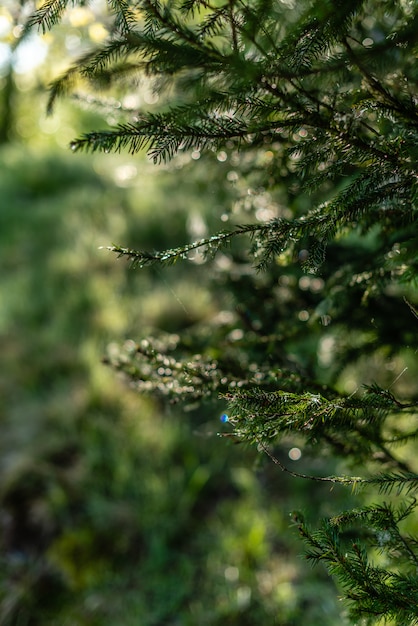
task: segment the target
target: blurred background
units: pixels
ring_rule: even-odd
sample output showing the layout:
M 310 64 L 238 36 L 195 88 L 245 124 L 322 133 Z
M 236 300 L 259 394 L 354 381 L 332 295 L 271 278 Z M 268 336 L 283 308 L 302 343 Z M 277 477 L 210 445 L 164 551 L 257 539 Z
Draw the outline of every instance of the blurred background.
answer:
M 82 132 L 113 122 L 114 101 L 103 119 L 85 102 L 60 101 L 53 115 L 46 117 L 46 86 L 84 50 L 106 36 L 106 20 L 99 13 L 99 3 L 69 11 L 62 25 L 45 35 L 35 33 L 18 42 L 25 9 L 17 0 L 6 0 L 0 8 L 0 326 L 1 348 L 0 406 L 1 433 L 0 444 L 0 625 L 91 625 L 98 626 L 251 625 L 258 624 L 328 626 L 343 622 L 337 589 L 321 568 L 312 569 L 300 558 L 304 548 L 292 528 L 290 512 L 297 507 L 318 519 L 348 506 L 346 491 L 316 485 L 286 476 L 254 450 L 217 435 L 228 428 L 218 420 L 224 409 L 221 402 L 167 409 L 155 398 L 143 398 L 103 363 L 103 357 L 116 344 L 157 332 L 179 333 L 217 316 L 227 316 L 232 295 L 216 288 L 216 277 L 229 268 L 226 254 L 207 266 L 199 259 L 167 269 L 134 271 L 104 248 L 112 244 L 159 250 L 184 243 L 224 228 L 239 193 L 239 177 L 223 153 L 204 159 L 196 153 L 178 158 L 171 168 L 152 165 L 145 156 L 72 154 L 67 144 Z M 295 442 L 284 443 L 281 452 L 296 471 L 305 471 L 307 461 Z M 334 471 L 331 460 L 324 459 L 316 469 L 324 474 Z M 303 357 L 303 341 L 293 346 Z

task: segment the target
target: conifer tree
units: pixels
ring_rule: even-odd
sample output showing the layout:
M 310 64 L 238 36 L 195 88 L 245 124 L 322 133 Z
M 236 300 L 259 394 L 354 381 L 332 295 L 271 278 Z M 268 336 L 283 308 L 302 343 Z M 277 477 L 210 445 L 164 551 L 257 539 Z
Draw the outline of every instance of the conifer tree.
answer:
M 313 531 L 298 512 L 293 519 L 307 546 L 307 559 L 323 562 L 339 581 L 353 622 L 376 623 L 383 618 L 397 625 L 418 623 L 418 538 L 413 535 L 418 481 L 412 448 L 417 435 L 418 390 L 412 379 L 401 393 L 383 375 L 352 391 L 345 382 L 348 372 L 364 371 L 363 363 L 413 363 L 418 325 L 416 286 L 418 274 L 417 200 L 418 92 L 418 5 L 411 0 L 369 1 L 314 0 L 301 2 L 262 0 L 108 0 L 113 20 L 108 41 L 84 56 L 52 84 L 48 107 L 51 112 L 58 97 L 92 90 L 100 107 L 99 91 L 110 90 L 118 98 L 142 88 L 153 92 L 155 103 L 132 110 L 116 102 L 115 112 L 121 117 L 118 126 L 89 132 L 71 142 L 75 151 L 128 151 L 133 154 L 145 148 L 155 163 L 175 161 L 182 153 L 233 164 L 228 180 L 236 183 L 234 208 L 223 208 L 233 226 L 200 240 L 160 252 L 114 244 L 110 249 L 137 268 L 169 265 L 203 252 L 215 288 L 227 289 L 232 303 L 231 314 L 182 334 L 137 338 L 106 359 L 142 392 L 161 396 L 168 403 L 224 400 L 227 435 L 254 445 L 282 470 L 301 477 L 281 460 L 278 446 L 283 437 L 294 436 L 317 455 L 333 455 L 345 461 L 344 474 L 331 476 L 301 475 L 307 480 L 324 481 L 374 493 L 374 503 L 347 511 L 322 523 L 321 529 Z M 28 28 L 50 29 L 60 20 L 68 3 L 64 0 L 47 0 L 28 21 Z M 224 263 L 216 264 L 216 254 L 223 254 Z M 402 372 L 392 372 L 393 384 Z

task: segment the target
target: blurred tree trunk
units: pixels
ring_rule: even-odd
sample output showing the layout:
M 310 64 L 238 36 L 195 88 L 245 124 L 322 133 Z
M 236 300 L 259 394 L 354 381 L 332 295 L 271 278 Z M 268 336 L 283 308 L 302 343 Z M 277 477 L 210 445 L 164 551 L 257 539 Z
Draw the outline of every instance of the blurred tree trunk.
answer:
M 16 86 L 14 78 L 13 64 L 11 59 L 8 68 L 8 70 L 4 79 L 4 85 L 1 91 L 1 105 L 0 128 L 0 145 L 3 145 L 9 142 L 14 138 L 16 129 L 15 102 L 16 90 Z
M 18 91 L 15 79 L 14 65 L 16 58 L 16 50 L 25 37 L 21 36 L 23 32 L 23 26 L 28 16 L 35 8 L 35 3 L 31 0 L 10 0 L 7 4 L 0 1 L 0 6 L 5 4 L 5 18 L 10 20 L 10 28 L 11 32 L 4 41 L 9 47 L 9 60 L 5 70 L 2 88 L 0 88 L 0 145 L 3 145 L 11 141 L 16 137 L 17 133 L 16 125 L 18 117 L 16 105 L 17 103 Z

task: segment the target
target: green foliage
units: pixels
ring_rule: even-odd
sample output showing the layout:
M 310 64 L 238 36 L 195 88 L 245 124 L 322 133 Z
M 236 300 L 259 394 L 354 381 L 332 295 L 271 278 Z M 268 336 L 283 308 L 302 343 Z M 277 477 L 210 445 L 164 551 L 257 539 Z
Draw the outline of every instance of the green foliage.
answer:
M 106 361 L 122 372 L 135 387 L 172 403 L 224 400 L 227 415 L 225 436 L 254 444 L 285 472 L 321 481 L 354 485 L 389 493 L 394 486 L 414 497 L 417 479 L 413 446 L 417 435 L 416 334 L 417 233 L 416 228 L 418 116 L 417 99 L 418 5 L 406 0 L 380 4 L 371 0 L 346 3 L 335 0 L 297 3 L 231 0 L 218 6 L 202 0 L 143 1 L 109 4 L 116 17 L 114 30 L 102 47 L 85 55 L 51 86 L 49 108 L 77 84 L 129 93 L 139 85 L 154 97 L 133 110 L 119 103 L 120 122 L 116 127 L 86 133 L 71 143 L 72 151 L 109 152 L 125 149 L 134 154 L 145 149 L 155 163 L 177 162 L 185 179 L 197 158 L 212 168 L 215 154 L 223 184 L 236 183 L 231 209 L 223 207 L 219 219 L 235 222 L 233 228 L 158 252 L 148 252 L 132 246 L 113 245 L 110 249 L 137 267 L 170 265 L 203 249 L 214 291 L 221 287 L 219 302 L 224 314 L 203 320 L 179 334 L 159 332 L 111 351 Z M 353 619 L 373 623 L 385 618 L 395 624 L 415 623 L 418 618 L 416 563 L 416 540 L 402 533 L 399 526 L 414 519 L 414 505 L 381 504 L 331 518 L 319 532 L 298 521 L 312 561 L 322 561 L 339 581 Z M 276 449 L 286 437 L 292 437 L 313 454 L 340 457 L 339 476 L 289 471 Z M 47 2 L 29 22 L 47 28 L 59 18 L 62 2 Z M 384 530 L 388 532 L 380 564 L 373 563 L 375 539 Z M 355 540 L 345 530 L 354 521 L 362 527 Z
M 417 599 L 417 584 L 416 569 L 418 556 L 416 539 L 400 532 L 399 524 L 413 512 L 417 504 L 415 499 L 395 510 L 391 504 L 374 505 L 360 510 L 352 510 L 324 523 L 320 531 L 310 531 L 300 516 L 295 515 L 295 521 L 308 546 L 306 558 L 314 563 L 319 561 L 326 562 L 330 572 L 342 581 L 353 621 L 366 617 L 366 623 L 374 623 L 375 619 L 383 615 L 395 624 L 415 624 L 418 620 L 416 611 Z M 380 565 L 373 564 L 370 560 L 370 548 L 377 552 Z
M 123 625 L 173 623 L 238 624 L 262 621 L 289 625 L 306 615 L 312 624 L 334 624 L 340 613 L 329 579 L 304 569 L 297 559 L 300 547 L 286 532 L 289 525 L 288 511 L 294 506 L 294 487 L 273 474 L 266 483 L 266 472 L 254 470 L 256 453 L 237 447 L 220 446 L 216 433 L 221 405 L 185 411 L 176 406 L 164 417 L 160 402 L 142 399 L 119 383 L 100 360 L 105 345 L 145 327 L 183 327 L 207 318 L 209 294 L 196 280 L 196 268 L 183 263 L 172 269 L 170 284 L 159 275 L 132 274 L 97 247 L 113 235 L 130 241 L 136 230 L 156 246 L 187 237 L 187 213 L 180 210 L 184 198 L 168 173 L 153 179 L 144 160 L 138 187 L 117 187 L 112 180 L 115 171 L 100 159 L 92 164 L 68 154 L 12 145 L 1 151 L 0 199 L 1 241 L 4 259 L 0 272 L 0 325 L 2 374 L 0 507 L 2 524 L 0 570 L 0 622 L 6 626 L 18 623 Z M 310 505 L 327 514 L 326 501 L 320 489 L 310 490 Z M 173 211 L 162 220 L 161 199 L 170 195 Z M 185 312 L 172 291 L 185 299 L 194 295 Z M 199 183 L 189 196 L 197 207 L 200 198 Z M 145 304 L 141 294 L 153 292 Z

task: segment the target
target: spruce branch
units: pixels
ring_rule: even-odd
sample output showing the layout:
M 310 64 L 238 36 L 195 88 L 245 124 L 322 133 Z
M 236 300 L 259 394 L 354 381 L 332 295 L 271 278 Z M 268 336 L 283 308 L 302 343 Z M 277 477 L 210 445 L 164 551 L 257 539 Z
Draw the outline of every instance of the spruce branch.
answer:
M 391 571 L 370 562 L 364 543 L 365 531 L 362 532 L 363 539 L 350 540 L 348 546 L 344 536 L 343 519 L 325 520 L 320 530 L 312 531 L 307 524 L 300 513 L 294 513 L 293 518 L 299 532 L 307 546 L 306 558 L 314 563 L 323 562 L 332 574 L 338 578 L 342 586 L 352 620 L 364 619 L 369 623 L 374 623 L 378 618 L 393 619 L 397 625 L 417 623 L 418 619 L 418 581 L 415 573 Z M 372 507 L 371 514 L 380 526 L 384 519 L 394 521 L 385 508 Z M 386 536 L 382 536 L 382 541 L 390 540 L 390 531 L 397 533 L 396 523 L 390 527 Z M 407 554 L 415 564 L 415 554 L 411 555 L 411 546 L 407 544 Z M 397 544 L 405 549 L 405 545 L 398 539 Z
M 390 470 L 395 469 L 404 475 L 410 475 L 411 471 L 407 463 L 395 457 L 389 448 L 384 431 L 384 423 L 389 414 L 401 413 L 408 407 L 399 407 L 396 403 L 390 407 L 372 404 L 367 396 L 360 398 L 337 396 L 329 400 L 319 393 L 292 393 L 280 390 L 274 391 L 254 387 L 234 393 L 227 393 L 223 396 L 227 402 L 229 419 L 234 428 L 234 434 L 240 439 L 257 444 L 279 440 L 283 435 L 294 434 L 302 435 L 308 442 L 317 443 L 321 441 L 329 445 L 331 449 L 344 456 L 348 456 L 361 462 L 368 459 L 383 465 Z
M 222 231 L 215 235 L 180 247 L 154 253 L 129 249 L 114 245 L 107 249 L 117 253 L 118 257 L 126 256 L 134 268 L 140 268 L 157 263 L 164 265 L 170 265 L 181 259 L 187 258 L 188 253 L 199 248 L 204 248 L 206 254 L 215 254 L 221 246 L 229 245 L 232 238 L 246 234 L 250 234 L 252 238 L 257 239 L 262 249 L 261 260 L 257 264 L 257 269 L 264 269 L 274 256 L 280 254 L 290 245 L 310 232 L 316 227 L 323 224 L 324 218 L 318 212 L 312 219 L 302 218 L 298 220 L 275 219 L 263 224 L 251 224 L 238 226 L 234 231 Z M 319 263 L 319 259 L 313 253 L 313 262 Z M 259 255 L 257 245 L 255 254 Z
M 281 462 L 268 448 L 265 443 L 259 440 L 258 445 L 261 449 L 271 460 L 275 464 L 279 466 L 282 471 L 296 478 L 300 478 L 317 482 L 324 482 L 338 484 L 345 486 L 351 486 L 354 491 L 363 483 L 367 481 L 360 477 L 338 476 L 325 476 L 327 477 L 309 475 L 292 471 Z
M 387 472 L 365 479 L 365 483 L 372 485 L 376 485 L 378 488 L 380 493 L 385 494 L 389 494 L 395 491 L 397 496 L 404 492 L 408 495 L 418 492 L 418 474 L 411 472 L 404 473 L 404 472 Z
M 259 227 L 255 225 L 237 227 L 236 231 L 225 231 L 211 237 L 207 238 L 176 248 L 160 252 L 154 252 L 140 251 L 121 247 L 116 245 L 108 247 L 107 249 L 117 254 L 118 258 L 125 257 L 130 261 L 132 268 L 141 268 L 155 264 L 170 265 L 174 264 L 180 259 L 186 259 L 189 253 L 201 248 L 205 248 L 205 254 L 210 255 L 216 254 L 220 247 L 228 245 L 233 237 L 256 231 Z
M 25 25 L 26 32 L 35 26 L 42 29 L 43 34 L 54 26 L 59 23 L 65 10 L 70 2 L 70 0 L 45 0 L 39 9 L 34 12 Z
M 107 0 L 107 1 L 115 16 L 115 30 L 121 33 L 129 33 L 137 24 L 137 15 L 135 9 L 135 3 L 132 7 L 132 0 Z
M 56 100 L 66 95 L 74 88 L 80 73 L 80 64 L 88 62 L 96 56 L 95 52 L 90 52 L 82 57 L 81 59 L 71 67 L 61 76 L 54 80 L 51 84 L 49 90 L 49 95 L 47 105 L 47 115 L 52 115 L 56 101 Z
M 191 124 L 176 118 L 173 112 L 168 116 L 161 114 L 147 114 L 138 123 L 121 124 L 113 131 L 106 131 L 87 133 L 77 140 L 71 142 L 71 150 L 76 151 L 85 150 L 93 152 L 98 151 L 119 151 L 126 148 L 133 154 L 148 146 L 149 155 L 155 163 L 169 160 L 181 149 L 185 150 L 196 149 L 201 150 L 223 145 L 228 137 L 245 139 L 249 132 L 248 127 L 239 120 L 229 117 L 219 118 L 215 116 L 196 124 Z
M 257 271 L 265 270 L 274 258 L 293 248 L 296 243 L 305 239 L 310 239 L 309 255 L 304 262 L 304 267 L 314 273 L 324 261 L 327 244 L 345 227 L 350 225 L 361 219 L 366 211 L 393 197 L 398 200 L 404 188 L 404 180 L 387 181 L 383 168 L 375 168 L 373 175 L 369 173 L 361 175 L 356 179 L 332 201 L 314 209 L 301 218 L 292 220 L 276 218 L 263 224 L 254 224 L 240 225 L 233 231 L 222 231 L 210 237 L 174 249 L 157 252 L 138 251 L 117 246 L 108 248 L 121 256 L 126 256 L 132 263 L 134 267 L 143 267 L 157 262 L 167 266 L 182 258 L 187 258 L 188 253 L 199 248 L 205 248 L 207 253 L 215 254 L 221 246 L 228 245 L 232 238 L 249 233 L 255 242 L 254 255 Z M 118 140 L 122 146 L 126 142 L 130 142 L 135 150 L 142 148 L 150 138 L 136 134 L 137 127 L 131 128 L 127 125 L 123 127 L 125 131 L 131 130 L 131 134 L 120 136 Z M 114 145 L 115 137 L 110 135 L 108 146 L 103 135 L 95 138 L 91 133 L 87 141 L 92 142 L 96 140 L 101 149 L 107 151 Z M 73 149 L 81 149 L 82 144 L 74 143 Z M 380 391 L 381 399 L 386 394 Z M 377 279 L 382 273 L 378 270 Z
M 409 106 L 407 102 L 402 102 L 387 89 L 382 82 L 372 75 L 365 65 L 361 62 L 348 41 L 348 38 L 344 38 L 343 43 L 348 53 L 348 56 L 350 60 L 359 70 L 362 75 L 370 86 L 372 93 L 376 93 L 382 98 L 382 102 L 378 104 L 386 105 L 390 110 L 399 114 L 402 116 L 406 116 L 411 119 L 414 123 L 418 124 L 418 114 L 414 106 Z

